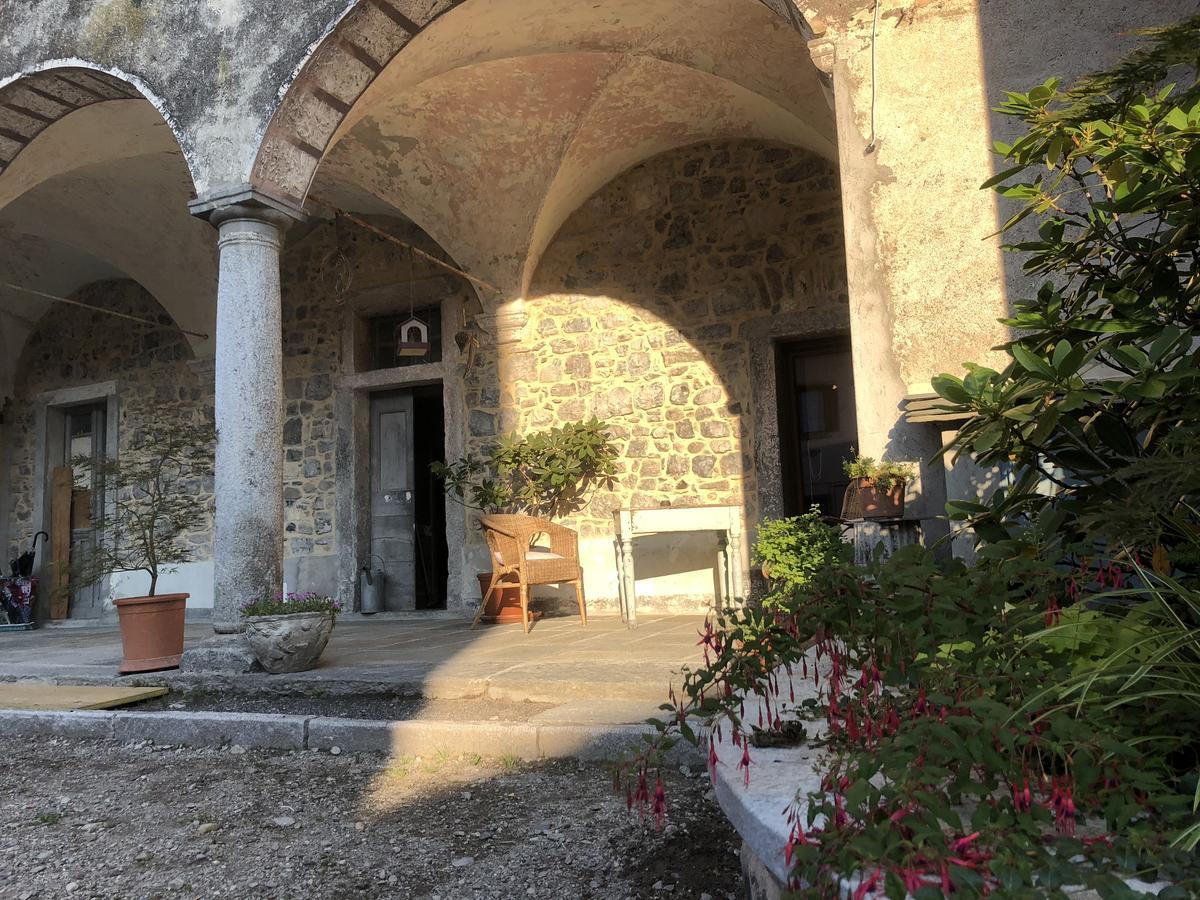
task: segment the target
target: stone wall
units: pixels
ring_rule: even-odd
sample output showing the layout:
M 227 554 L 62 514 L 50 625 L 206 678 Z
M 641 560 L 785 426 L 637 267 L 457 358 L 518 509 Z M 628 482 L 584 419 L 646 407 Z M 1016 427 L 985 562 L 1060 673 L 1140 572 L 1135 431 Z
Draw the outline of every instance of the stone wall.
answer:
M 119 399 L 119 451 L 143 423 L 155 418 L 212 416 L 213 394 L 210 366 L 194 362 L 186 337 L 175 331 L 156 329 L 112 316 L 64 304 L 55 304 L 39 323 L 21 356 L 14 399 L 5 421 L 11 423 L 9 554 L 5 561 L 24 549 L 42 524 L 34 522 L 36 427 L 37 400 L 43 392 L 115 380 Z M 129 280 L 95 282 L 75 293 L 74 300 L 172 326 L 172 320 L 143 288 Z M 184 538 L 198 559 L 211 557 L 211 521 Z M 211 506 L 212 479 L 205 479 L 196 501 Z
M 408 311 L 410 280 L 420 286 L 435 278 L 439 286 L 446 284 L 445 272 L 419 256 L 410 261 L 406 250 L 343 219 L 336 226 L 325 221 L 289 238 L 282 262 L 285 417 L 283 428 L 286 555 L 295 556 L 334 554 L 336 478 L 336 388 L 339 376 L 353 372 L 354 361 L 344 358 L 349 320 L 353 315 L 378 315 Z M 388 232 L 433 254 L 442 255 L 439 247 L 412 224 L 389 219 L 378 223 Z M 472 296 L 469 287 L 459 281 L 456 292 L 463 298 Z
M 479 449 L 498 432 L 527 431 L 594 415 L 608 422 L 621 456 L 617 486 L 597 493 L 588 508 L 567 522 L 591 540 L 589 590 L 594 600 L 616 596 L 612 560 L 613 510 L 626 503 L 641 506 L 716 504 L 743 506 L 751 523 L 758 516 L 760 484 L 755 472 L 756 440 L 763 423 L 756 420 L 752 352 L 771 353 L 766 334 L 782 322 L 791 338 L 843 333 L 848 329 L 837 172 L 825 161 L 802 151 L 750 141 L 694 145 L 653 159 L 617 178 L 576 212 L 546 252 L 524 309 L 529 316 L 522 341 L 493 348 L 467 377 L 469 446 Z M 684 583 L 677 579 L 646 590 L 673 596 Z
M 406 309 L 409 268 L 405 251 L 356 227 L 318 222 L 290 239 L 282 263 L 283 316 L 285 556 L 331 558 L 334 552 L 335 462 L 334 382 L 343 371 L 342 344 L 348 309 L 355 297 L 382 291 L 394 297 L 391 310 Z M 213 415 L 212 361 L 194 361 L 185 337 L 169 331 L 151 329 L 108 315 L 58 303 L 42 318 L 22 354 L 14 401 L 5 412 L 6 432 L 12 435 L 8 491 L 10 506 L 8 559 L 27 546 L 34 532 L 36 416 L 37 397 L 45 392 L 115 380 L 120 401 L 120 447 L 148 416 Z M 118 312 L 172 324 L 170 318 L 146 291 L 132 281 L 97 282 L 76 293 L 75 299 Z M 197 562 L 211 560 L 211 519 L 186 539 Z M 392 230 L 433 252 L 438 248 L 420 232 L 393 224 Z M 424 279 L 440 271 L 418 258 L 412 269 L 414 279 Z M 206 606 L 212 601 L 207 592 L 193 598 L 193 606 Z M 197 500 L 211 504 L 211 480 Z M 386 298 L 375 303 L 380 312 L 388 309 Z

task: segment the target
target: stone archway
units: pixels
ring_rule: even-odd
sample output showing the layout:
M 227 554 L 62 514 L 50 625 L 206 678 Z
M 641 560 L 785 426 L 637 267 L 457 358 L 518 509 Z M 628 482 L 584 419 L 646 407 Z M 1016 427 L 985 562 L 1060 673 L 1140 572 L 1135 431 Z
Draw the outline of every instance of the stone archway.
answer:
M 324 214 L 324 205 L 413 223 L 470 273 L 491 282 L 495 291 L 482 290 L 472 318 L 489 337 L 479 368 L 464 377 L 463 444 L 470 449 L 518 426 L 524 431 L 550 424 L 538 415 L 522 416 L 509 400 L 529 378 L 540 383 L 554 374 L 545 371 L 530 349 L 543 343 L 537 330 L 547 321 L 524 308 L 542 300 L 531 296 L 536 272 L 561 229 L 591 197 L 626 188 L 630 174 L 645 162 L 709 141 L 762 141 L 767 147 L 792 148 L 823 179 L 822 216 L 837 212 L 835 128 L 823 76 L 810 61 L 807 36 L 756 0 L 675 0 L 582 5 L 569 0 L 530 0 L 521 4 L 465 2 L 444 10 L 426 24 L 387 14 L 385 1 L 360 4 L 323 43 L 285 96 L 264 138 L 253 173 L 253 187 L 294 207 Z M 722 449 L 701 454 L 695 470 L 668 473 L 710 501 L 743 507 L 751 518 L 768 506 L 757 499 L 754 477 L 741 477 L 756 449 L 743 444 L 741 414 L 712 414 L 724 404 L 751 402 L 740 386 L 748 378 L 742 347 L 690 351 L 697 360 L 711 354 L 710 366 L 691 373 L 712 433 L 684 443 L 712 440 Z M 655 341 L 675 329 L 676 355 L 689 350 L 688 340 L 719 340 L 715 330 L 683 339 L 687 313 L 680 309 L 655 309 Z M 594 572 L 602 568 L 601 514 L 586 523 Z M 845 330 L 836 315 L 822 322 L 801 322 L 793 315 L 783 327 L 816 331 Z M 616 385 L 611 414 L 621 419 L 628 393 L 632 410 L 638 391 Z M 655 286 L 644 283 L 619 300 L 634 308 L 645 305 Z M 462 590 L 478 564 L 468 547 L 458 572 L 457 585 Z M 738 390 L 722 388 L 722 374 L 712 368 L 727 364 L 737 367 Z M 604 410 L 566 401 L 560 415 Z M 623 449 L 637 452 L 646 442 L 622 436 Z M 764 347 L 777 335 L 758 322 Z M 787 168 L 790 148 L 770 165 Z M 821 294 L 844 305 L 844 290 Z M 645 385 L 648 404 L 663 384 Z M 609 585 L 595 584 L 599 597 L 610 597 Z M 590 285 L 573 293 L 587 303 Z
M 0 85 L 0 256 L 5 263 L 0 274 L 0 405 L 11 398 L 0 426 L 0 506 L 0 546 L 28 541 L 27 528 L 45 528 L 36 498 L 45 489 L 43 468 L 61 464 L 60 411 L 84 401 L 107 408 L 109 447 L 114 453 L 121 442 L 118 414 L 127 416 L 123 426 L 133 428 L 149 409 L 185 406 L 203 412 L 211 403 L 211 371 L 195 360 L 210 355 L 214 335 L 215 251 L 210 228 L 187 214 L 187 202 L 194 194 L 193 172 L 160 100 L 145 93 L 137 81 L 74 61 L 69 65 L 48 64 Z
M 99 103 L 118 100 L 150 99 L 151 95 L 144 86 L 136 85 L 128 75 L 112 73 L 100 68 L 50 64 L 43 68 L 0 81 L 0 175 L 9 168 L 21 152 L 47 128 L 74 112 Z M 151 100 L 166 120 L 167 115 L 161 101 Z
M 212 291 L 215 284 L 215 256 L 208 227 L 186 214 L 186 202 L 195 193 L 191 167 L 160 101 L 117 74 L 76 65 L 51 65 L 8 81 L 0 89 L 0 244 L 7 262 L 4 281 L 52 295 L 66 295 L 94 280 L 127 277 L 142 284 L 164 306 L 180 327 L 190 332 L 193 351 L 206 355 L 213 331 Z M 51 301 L 7 288 L 0 290 L 0 315 L 4 315 L 4 363 L 0 365 L 0 395 L 12 384 L 12 369 L 31 327 Z

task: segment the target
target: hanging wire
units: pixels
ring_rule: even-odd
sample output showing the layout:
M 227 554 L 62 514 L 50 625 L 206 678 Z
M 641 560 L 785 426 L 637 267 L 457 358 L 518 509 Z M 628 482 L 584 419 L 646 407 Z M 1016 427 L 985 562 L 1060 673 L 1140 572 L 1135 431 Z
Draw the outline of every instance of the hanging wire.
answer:
M 409 247 L 408 258 L 408 291 L 410 303 L 410 319 L 415 318 L 415 291 L 414 284 L 415 280 L 414 267 L 414 254 L 411 247 Z
M 33 295 L 52 301 L 101 313 L 141 324 L 156 330 L 163 330 L 186 335 L 208 341 L 210 335 L 185 329 L 173 324 L 167 324 L 105 308 L 41 291 L 4 281 L 0 281 L 0 288 L 5 288 Z M 15 318 L 21 318 L 12 313 L 7 313 Z
M 877 91 L 876 58 L 877 28 L 878 24 L 880 4 L 879 0 L 875 0 L 874 6 L 871 39 L 871 89 L 870 112 L 870 139 L 864 151 L 864 155 L 868 155 L 874 152 L 877 146 L 876 129 L 876 97 Z
M 306 200 L 333 211 L 335 217 L 340 216 L 383 239 L 408 249 L 433 265 L 455 274 L 476 285 L 496 294 L 502 294 L 501 289 L 487 280 L 471 274 L 407 242 L 400 239 L 354 214 L 339 208 L 328 202 L 310 194 Z

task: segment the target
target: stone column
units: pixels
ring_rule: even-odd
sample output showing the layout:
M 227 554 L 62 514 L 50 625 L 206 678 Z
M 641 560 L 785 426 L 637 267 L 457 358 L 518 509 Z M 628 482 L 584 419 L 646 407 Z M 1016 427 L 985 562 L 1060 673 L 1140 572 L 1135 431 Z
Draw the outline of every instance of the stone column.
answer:
M 945 475 L 942 464 L 929 462 L 940 447 L 940 433 L 932 425 L 907 422 L 904 410 L 905 397 L 931 393 L 931 379 L 943 371 L 962 375 L 964 361 L 996 364 L 995 348 L 1008 334 L 996 321 L 1007 313 L 1007 285 L 998 239 L 991 237 L 998 223 L 995 195 L 978 187 L 991 173 L 989 98 L 981 54 L 977 5 L 964 0 L 951 0 L 938 9 L 923 10 L 913 21 L 875 27 L 868 8 L 832 24 L 826 35 L 810 43 L 814 63 L 832 77 L 840 170 L 859 446 L 865 456 L 920 463 L 920 480 L 906 500 L 906 516 L 920 520 L 926 542 L 944 534 Z
M 214 586 L 213 627 L 221 635 L 242 631 L 239 604 L 264 591 L 277 592 L 281 587 L 283 546 L 281 297 L 279 262 L 283 231 L 291 220 L 279 211 L 246 205 L 234 205 L 215 210 L 209 219 L 219 230 L 219 270 L 215 378 L 215 414 L 218 437 L 215 461 Z

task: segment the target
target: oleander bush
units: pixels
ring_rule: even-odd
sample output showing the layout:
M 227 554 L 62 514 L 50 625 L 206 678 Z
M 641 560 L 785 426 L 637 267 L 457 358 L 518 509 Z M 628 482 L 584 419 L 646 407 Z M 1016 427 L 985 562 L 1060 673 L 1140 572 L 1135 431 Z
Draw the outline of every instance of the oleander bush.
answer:
M 591 492 L 598 487 L 611 487 L 617 473 L 618 452 L 605 423 L 594 418 L 567 423 L 525 435 L 503 435 L 482 453 L 463 457 L 447 464 L 433 463 L 430 470 L 442 480 L 446 494 L 466 506 L 487 513 L 517 513 L 550 518 L 565 516 L 578 511 L 586 502 Z

